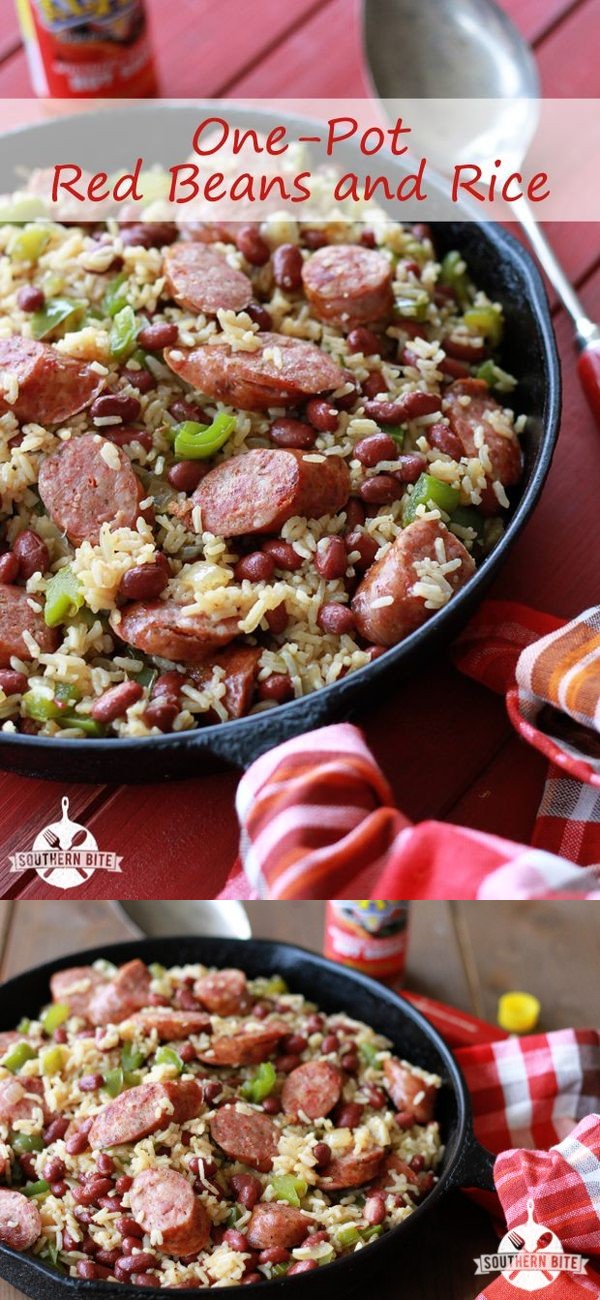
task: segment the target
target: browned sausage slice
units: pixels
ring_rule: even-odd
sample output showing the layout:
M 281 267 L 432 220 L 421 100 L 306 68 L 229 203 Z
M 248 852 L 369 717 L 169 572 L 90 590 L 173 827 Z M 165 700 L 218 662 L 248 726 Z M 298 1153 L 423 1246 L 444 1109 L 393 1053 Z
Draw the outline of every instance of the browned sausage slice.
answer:
M 288 1249 L 298 1246 L 304 1241 L 311 1227 L 314 1223 L 314 1219 L 291 1206 L 275 1202 L 257 1204 L 252 1213 L 246 1232 L 249 1244 L 255 1250 L 265 1250 L 274 1247 L 282 1247 Z
M 371 565 L 356 592 L 352 604 L 359 633 L 368 641 L 379 645 L 392 646 L 426 621 L 435 611 L 436 606 L 428 607 L 426 595 L 413 593 L 415 585 L 425 578 L 415 566 L 425 561 L 434 562 L 433 591 L 438 585 L 444 594 L 449 586 L 452 594 L 465 585 L 475 569 L 475 563 L 463 544 L 437 519 L 415 521 L 405 528 L 382 558 Z M 459 562 L 451 571 L 444 572 L 444 563 Z M 438 568 L 441 557 L 445 562 Z
M 359 1186 L 372 1181 L 380 1173 L 385 1155 L 384 1151 L 376 1150 L 357 1154 L 351 1153 L 332 1160 L 324 1173 L 318 1180 L 318 1185 L 325 1190 L 336 1190 Z
M 84 540 L 97 543 L 102 523 L 108 522 L 114 527 L 134 527 L 139 514 L 139 505 L 145 494 L 144 488 L 132 469 L 129 459 L 121 448 L 96 434 L 90 433 L 71 439 L 43 461 L 39 474 L 38 489 L 43 502 L 54 522 L 76 547 Z
M 199 1053 L 199 1059 L 209 1065 L 237 1066 L 249 1064 L 258 1064 L 272 1056 L 279 1041 L 290 1033 L 288 1026 L 267 1026 L 263 1029 L 255 1032 L 241 1032 L 231 1036 L 224 1036 L 213 1039 L 211 1046 L 205 1053 Z
M 149 1234 L 156 1232 L 161 1234 L 162 1248 L 170 1254 L 178 1256 L 194 1255 L 208 1246 L 210 1238 L 211 1221 L 205 1207 L 195 1194 L 190 1183 L 182 1174 L 164 1167 L 145 1169 L 135 1177 L 130 1191 L 131 1211 L 136 1222 Z
M 477 430 L 482 428 L 492 467 L 491 480 L 497 480 L 507 487 L 519 482 L 522 471 L 522 455 L 520 445 L 513 426 L 504 414 L 501 406 L 489 393 L 488 385 L 484 381 L 476 379 L 466 379 L 451 385 L 444 400 L 444 410 L 449 419 L 451 429 L 459 439 L 467 456 L 477 457 L 480 453 L 475 441 Z
M 316 1060 L 301 1064 L 286 1077 L 282 1092 L 283 1109 L 286 1113 L 297 1117 L 301 1112 L 311 1119 L 323 1118 L 329 1114 L 340 1098 L 342 1086 L 342 1077 L 340 1071 L 329 1062 Z
M 232 968 L 226 968 L 221 970 L 209 973 L 197 980 L 194 986 L 194 994 L 202 1004 L 210 1012 L 223 1017 L 246 1014 L 252 1004 L 252 999 L 248 989 L 246 977 L 242 971 Z
M 134 1142 L 167 1126 L 173 1121 L 181 1124 L 199 1115 L 202 1109 L 202 1090 L 194 1080 L 181 1080 L 145 1083 L 124 1092 L 111 1102 L 95 1117 L 89 1133 L 89 1141 L 91 1149 L 98 1150 Z
M 112 1023 L 116 1025 L 129 1016 L 147 1005 L 150 993 L 151 976 L 145 964 L 138 958 L 121 967 L 112 979 L 104 982 L 96 988 L 90 1001 L 88 1015 L 92 1024 L 99 1026 Z
M 139 1012 L 129 1018 L 120 1030 L 120 1037 L 125 1038 L 130 1037 L 129 1028 L 140 1029 L 144 1032 L 156 1031 L 160 1041 L 175 1041 L 187 1039 L 190 1035 L 211 1032 L 211 1018 L 202 1012 L 186 1011 L 160 1007 Z
M 223 1106 L 210 1118 L 209 1125 L 212 1138 L 231 1158 L 262 1172 L 267 1172 L 272 1169 L 273 1160 L 278 1151 L 279 1131 L 269 1116 L 257 1111 L 246 1113 L 237 1110 L 235 1106 Z
M 82 967 L 70 968 L 56 972 L 51 976 L 50 985 L 53 1001 L 68 1006 L 70 1011 L 71 1015 L 88 1019 L 90 1002 L 96 989 L 106 983 L 106 977 L 92 967 Z
M 259 335 L 261 346 L 258 350 L 232 352 L 228 344 L 203 345 L 191 350 L 167 349 L 164 355 L 170 368 L 204 395 L 241 409 L 264 411 L 271 407 L 296 405 L 305 398 L 336 389 L 345 383 L 346 376 L 338 364 L 312 343 L 274 333 L 266 332 Z
M 0 1081 L 0 1122 L 11 1126 L 17 1121 L 30 1121 L 38 1116 L 40 1111 L 46 1116 L 46 1109 L 43 1099 L 43 1085 L 41 1080 L 36 1078 L 23 1078 L 17 1079 L 11 1077 Z
M 383 1170 L 375 1185 L 378 1190 L 387 1191 L 395 1191 L 397 1186 L 397 1176 L 402 1176 L 406 1178 L 408 1185 L 412 1188 L 418 1188 L 418 1175 L 413 1171 L 408 1163 L 393 1153 L 385 1157 Z
M 222 242 L 232 244 L 236 243 L 239 226 L 237 222 L 210 222 L 188 221 L 184 219 L 178 223 L 182 239 L 195 241 L 204 244 L 211 244 L 217 242 Z
M 239 312 L 248 305 L 253 295 L 252 283 L 244 273 L 230 266 L 223 255 L 202 243 L 192 242 L 181 242 L 170 246 L 165 255 L 165 270 L 167 278 L 166 290 L 178 304 L 192 311 L 213 314 L 222 308 Z
M 36 1203 L 19 1192 L 0 1188 L 0 1242 L 17 1251 L 26 1251 L 37 1241 L 42 1231 L 41 1217 Z
M 16 336 L 0 341 L 0 370 L 16 376 L 20 388 L 15 404 L 10 404 L 0 395 L 0 414 L 12 411 L 21 423 L 35 422 L 44 425 L 60 424 L 82 410 L 92 402 L 100 387 L 100 377 L 87 365 L 74 358 L 58 353 L 52 345 Z
M 301 451 L 289 449 L 253 449 L 241 455 L 227 459 L 206 475 L 194 493 L 193 502 L 201 507 L 202 528 L 221 536 L 230 537 L 248 533 L 277 533 L 286 521 L 296 515 L 307 518 L 317 518 L 336 513 L 346 505 L 350 492 L 350 479 L 347 463 L 339 456 L 324 457 L 317 461 L 308 459 Z
M 320 319 L 347 328 L 379 320 L 390 314 L 393 306 L 393 269 L 390 259 L 382 253 L 355 245 L 334 244 L 319 249 L 303 264 L 302 277 L 305 293 Z
M 230 647 L 219 655 L 207 659 L 200 667 L 191 672 L 190 676 L 200 690 L 211 680 L 215 666 L 225 670 L 225 693 L 221 701 L 225 707 L 230 719 L 242 717 L 248 712 L 252 704 L 258 665 L 262 652 L 261 648 L 241 645 Z
M 42 614 L 32 609 L 29 602 L 34 597 L 28 596 L 26 589 L 6 584 L 0 584 L 0 668 L 9 668 L 12 655 L 26 661 L 31 661 L 32 655 L 23 637 L 25 631 L 33 636 L 43 653 L 52 653 L 58 646 L 60 637 L 56 629 L 47 628 Z
M 114 631 L 120 639 L 150 655 L 157 656 L 172 661 L 192 664 L 202 662 L 211 651 L 234 639 L 238 632 L 238 620 L 230 617 L 218 621 L 202 614 L 186 612 L 184 607 L 172 600 L 138 601 L 111 615 L 110 621 Z
M 416 1122 L 422 1124 L 428 1124 L 434 1117 L 438 1086 L 416 1073 L 407 1065 L 394 1058 L 389 1058 L 384 1065 L 384 1085 L 397 1109 L 413 1114 Z

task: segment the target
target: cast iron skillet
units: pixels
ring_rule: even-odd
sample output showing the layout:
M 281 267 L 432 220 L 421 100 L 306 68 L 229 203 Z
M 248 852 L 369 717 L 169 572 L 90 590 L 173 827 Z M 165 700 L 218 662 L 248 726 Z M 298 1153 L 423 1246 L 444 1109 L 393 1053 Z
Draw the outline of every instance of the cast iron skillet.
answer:
M 408 1003 L 378 983 L 293 945 L 268 941 L 186 937 L 127 942 L 74 954 L 27 972 L 5 983 L 0 990 L 0 1030 L 13 1028 L 22 1016 L 32 1016 L 48 999 L 49 977 L 56 969 L 90 963 L 103 957 L 119 964 L 138 957 L 149 963 L 156 960 L 167 966 L 199 962 L 220 967 L 234 966 L 243 969 L 250 977 L 274 973 L 283 975 L 291 991 L 299 992 L 328 1012 L 344 1010 L 389 1037 L 398 1055 L 443 1077 L 437 1114 L 440 1121 L 445 1149 L 439 1182 L 423 1203 L 409 1218 L 362 1251 L 309 1274 L 253 1285 L 251 1295 L 287 1295 L 292 1284 L 293 1295 L 330 1296 L 333 1288 L 344 1295 L 367 1282 L 374 1269 L 387 1263 L 411 1242 L 411 1235 L 425 1222 L 433 1207 L 453 1189 L 466 1186 L 493 1189 L 493 1157 L 473 1137 L 470 1103 L 464 1079 L 448 1047 L 424 1018 Z M 45 1264 L 0 1245 L 0 1275 L 35 1300 L 64 1300 L 80 1292 L 94 1300 L 132 1300 L 140 1289 L 125 1285 L 88 1282 L 62 1277 Z M 219 1296 L 237 1298 L 246 1293 L 237 1286 L 219 1289 Z M 148 1296 L 176 1295 L 175 1290 L 144 1288 Z
M 559 364 L 546 294 L 539 273 L 524 247 L 498 225 L 443 221 L 435 226 L 438 254 L 457 247 L 465 257 L 477 283 L 504 306 L 506 321 L 503 365 L 520 379 L 513 401 L 517 410 L 528 415 L 528 429 L 523 439 L 525 466 L 516 504 L 501 542 L 460 592 L 422 627 L 368 666 L 308 696 L 257 715 L 198 730 L 150 738 L 69 741 L 0 732 L 0 765 L 30 776 L 95 783 L 148 781 L 187 777 L 216 770 L 226 764 L 245 768 L 263 752 L 291 737 L 366 708 L 369 699 L 389 690 L 453 637 L 474 610 L 534 508 L 550 466 L 559 426 L 561 384 Z M 72 118 L 0 136 L 0 189 L 6 189 L 15 166 L 34 167 L 54 161 L 78 160 L 90 170 L 106 166 L 106 112 L 86 116 L 85 153 L 82 157 L 79 120 Z M 143 113 L 149 158 L 183 161 L 195 127 L 203 115 L 203 104 L 191 107 L 164 104 L 110 111 L 111 165 L 131 166 L 131 128 Z M 255 109 L 227 108 L 231 119 L 246 125 L 272 124 L 274 118 Z M 365 160 L 350 147 L 346 151 L 347 165 L 364 172 Z

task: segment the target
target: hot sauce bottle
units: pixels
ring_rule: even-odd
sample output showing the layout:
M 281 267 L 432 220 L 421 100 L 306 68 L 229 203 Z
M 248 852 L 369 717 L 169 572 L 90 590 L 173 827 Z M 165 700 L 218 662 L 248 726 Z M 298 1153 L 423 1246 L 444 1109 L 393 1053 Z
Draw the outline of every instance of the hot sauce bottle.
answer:
M 39 97 L 68 98 L 149 97 L 157 92 L 154 61 L 147 30 L 145 0 L 17 0 L 17 8 L 22 28 L 34 90 Z
M 356 969 L 395 988 L 402 987 L 405 971 L 408 931 L 409 901 L 332 900 L 327 902 L 324 955 L 336 962 Z

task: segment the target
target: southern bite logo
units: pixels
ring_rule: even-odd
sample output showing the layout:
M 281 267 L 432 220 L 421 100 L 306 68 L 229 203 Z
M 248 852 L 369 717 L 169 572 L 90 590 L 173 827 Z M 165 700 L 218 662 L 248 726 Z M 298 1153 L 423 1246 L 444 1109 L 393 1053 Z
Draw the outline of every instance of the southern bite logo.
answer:
M 583 1274 L 587 1261 L 577 1254 L 566 1254 L 561 1242 L 554 1232 L 536 1222 L 534 1215 L 534 1202 L 530 1199 L 527 1203 L 528 1215 L 526 1222 L 517 1226 L 505 1234 L 495 1254 L 482 1256 L 475 1260 L 477 1275 L 501 1271 L 503 1278 L 515 1288 L 529 1292 L 538 1291 L 554 1283 L 561 1273 Z
M 43 881 L 57 889 L 68 890 L 80 886 L 89 880 L 97 869 L 120 873 L 122 858 L 111 852 L 100 851 L 94 837 L 88 829 L 69 818 L 69 801 L 67 797 L 62 798 L 62 819 L 49 825 L 38 834 L 30 851 L 20 852 L 10 856 L 12 874 L 34 869 Z

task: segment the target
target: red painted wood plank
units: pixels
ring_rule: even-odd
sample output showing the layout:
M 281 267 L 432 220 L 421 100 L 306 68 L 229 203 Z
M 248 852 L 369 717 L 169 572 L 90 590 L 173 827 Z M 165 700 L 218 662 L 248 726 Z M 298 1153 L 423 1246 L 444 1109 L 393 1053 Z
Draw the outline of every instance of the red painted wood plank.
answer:
M 545 96 L 562 97 L 592 98 L 598 95 L 599 83 L 597 61 L 589 52 L 597 50 L 598 34 L 600 27 L 600 0 L 586 0 L 554 28 L 537 52 L 542 82 L 542 91 Z
M 516 734 L 512 734 L 500 752 L 484 770 L 470 788 L 446 811 L 445 820 L 506 838 L 521 843 L 530 843 L 545 781 L 546 763 L 542 756 L 523 742 Z
M 31 849 L 36 836 L 51 823 L 61 819 L 61 799 L 65 796 L 69 798 L 70 816 L 75 820 L 81 817 L 102 798 L 103 787 L 45 781 L 24 778 L 7 773 L 0 773 L 0 831 L 2 854 L 0 861 L 0 898 L 21 896 L 33 878 L 33 872 L 28 872 L 24 875 L 11 874 L 9 855 Z
M 574 9 L 583 0 L 500 0 L 500 6 L 512 20 L 521 33 L 525 36 L 529 43 L 536 45 L 547 31 Z

